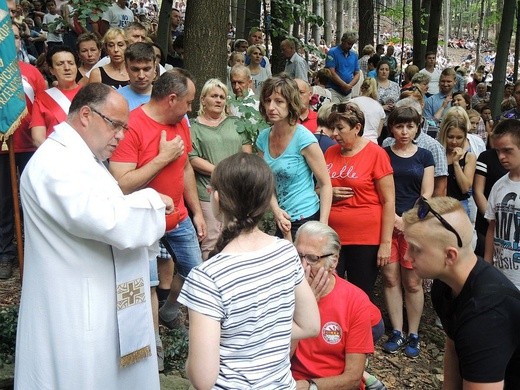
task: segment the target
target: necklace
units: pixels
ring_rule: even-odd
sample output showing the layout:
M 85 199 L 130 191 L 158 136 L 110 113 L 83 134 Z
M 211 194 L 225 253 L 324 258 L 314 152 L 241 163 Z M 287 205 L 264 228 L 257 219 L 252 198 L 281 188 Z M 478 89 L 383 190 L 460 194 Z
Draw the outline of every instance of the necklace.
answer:
M 407 157 L 411 156 L 415 152 L 414 148 L 400 149 L 393 146 L 392 148 L 393 152 L 399 156 L 403 157 Z
M 117 68 L 112 64 L 110 64 L 112 68 L 114 71 L 119 73 L 119 75 L 123 76 L 128 77 L 128 75 L 124 66 L 119 66 L 121 67 Z

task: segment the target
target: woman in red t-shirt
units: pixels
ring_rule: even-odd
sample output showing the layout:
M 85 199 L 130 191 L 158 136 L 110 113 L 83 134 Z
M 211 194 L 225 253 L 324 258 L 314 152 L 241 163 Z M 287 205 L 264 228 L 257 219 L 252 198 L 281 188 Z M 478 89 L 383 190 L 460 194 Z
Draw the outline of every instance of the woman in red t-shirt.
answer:
M 364 114 L 355 103 L 344 103 L 333 106 L 328 125 L 333 131 L 333 136 L 338 144 L 330 147 L 324 154 L 333 188 L 333 199 L 328 223 L 339 235 L 342 247 L 337 268 L 338 274 L 344 278 L 346 270 L 348 280 L 362 289 L 371 297 L 379 268 L 388 263 L 390 256 L 395 207 L 395 194 L 392 168 L 387 153 L 379 146 L 363 137 Z

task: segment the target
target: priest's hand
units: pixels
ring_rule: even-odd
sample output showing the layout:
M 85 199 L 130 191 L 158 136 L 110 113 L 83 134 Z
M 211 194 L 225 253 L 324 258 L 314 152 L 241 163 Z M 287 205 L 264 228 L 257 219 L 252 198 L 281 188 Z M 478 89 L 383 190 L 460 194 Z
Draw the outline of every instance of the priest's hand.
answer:
M 159 194 L 162 200 L 166 207 L 165 210 L 165 214 L 171 214 L 174 210 L 174 204 L 172 198 L 168 196 L 163 194 Z

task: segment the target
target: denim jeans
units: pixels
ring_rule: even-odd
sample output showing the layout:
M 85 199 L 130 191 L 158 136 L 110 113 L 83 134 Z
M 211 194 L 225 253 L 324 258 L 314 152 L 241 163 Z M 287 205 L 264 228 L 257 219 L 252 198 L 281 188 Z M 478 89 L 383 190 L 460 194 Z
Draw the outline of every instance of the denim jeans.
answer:
M 166 248 L 174 260 L 175 266 L 177 271 L 184 280 L 187 277 L 192 268 L 202 263 L 202 256 L 196 231 L 190 218 L 188 217 L 179 223 L 178 227 L 168 232 L 161 238 L 161 242 Z

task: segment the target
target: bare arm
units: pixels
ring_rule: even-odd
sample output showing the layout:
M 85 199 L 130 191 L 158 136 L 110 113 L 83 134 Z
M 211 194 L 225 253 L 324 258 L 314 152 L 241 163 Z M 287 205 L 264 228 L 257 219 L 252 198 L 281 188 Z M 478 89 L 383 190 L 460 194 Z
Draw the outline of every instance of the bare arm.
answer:
M 276 194 L 274 194 L 271 199 L 270 203 L 270 207 L 273 213 L 273 216 L 278 227 L 285 235 L 290 231 L 291 227 L 291 223 L 289 214 L 279 207 L 279 205 L 277 201 Z M 259 151 L 258 155 L 263 158 L 263 152 Z
M 381 234 L 381 239 L 378 254 L 378 266 L 384 266 L 389 262 L 391 249 L 392 235 L 395 219 L 395 191 L 393 175 L 387 175 L 380 179 L 375 181 L 376 190 L 377 190 L 380 201 L 383 207 L 382 215 Z
M 467 193 L 471 188 L 473 181 L 475 171 L 476 167 L 476 156 L 472 153 L 467 153 L 466 158 L 466 163 L 463 170 L 458 162 L 461 160 L 454 157 L 453 162 L 455 176 L 457 184 L 463 193 Z
M 85 79 L 89 82 L 87 83 L 101 83 L 101 74 L 99 68 L 96 68 L 92 69 L 88 78 L 84 77 L 83 77 L 81 81 L 83 81 L 83 79 Z
M 188 378 L 193 386 L 197 389 L 211 389 L 217 380 L 220 363 L 220 323 L 209 317 L 189 309 L 189 319 L 190 323 L 189 332 L 189 352 L 186 364 L 186 371 Z
M 459 372 L 459 362 L 457 357 L 453 340 L 452 341 L 448 336 L 445 343 L 444 364 L 444 377 L 443 390 L 458 390 L 462 388 L 462 379 Z
M 483 215 L 485 214 L 488 204 L 486 197 L 484 196 L 484 192 L 486 181 L 486 177 L 479 174 L 475 174 L 473 181 L 473 197 L 477 206 L 479 212 Z
M 329 390 L 342 389 L 355 390 L 359 389 L 366 361 L 366 354 L 356 353 L 347 353 L 345 359 L 345 369 L 342 374 L 335 376 L 313 379 L 320 390 Z M 302 381 L 297 381 L 297 389 L 307 390 L 309 386 L 308 382 L 306 380 Z
M 316 300 L 312 291 L 305 277 L 302 282 L 295 287 L 295 309 L 293 317 L 292 331 L 291 338 L 295 340 L 317 336 L 320 330 L 320 316 Z
M 331 74 L 331 80 L 336 84 L 344 91 L 348 94 L 350 92 L 353 86 L 353 85 L 349 84 L 342 80 L 336 72 L 334 68 L 328 68 Z M 358 80 L 359 78 L 359 72 L 358 74 Z
M 195 171 L 203 175 L 210 176 L 211 176 L 212 173 L 215 167 L 215 165 L 204 159 L 200 157 L 195 157 L 190 160 L 190 163 L 194 171 Z
M 332 187 L 330 179 L 323 154 L 317 143 L 314 143 L 302 150 L 302 154 L 310 167 L 317 181 L 317 186 L 319 187 L 320 207 L 320 222 L 328 225 L 328 222 L 332 200 Z
M 124 194 L 128 194 L 143 188 L 168 164 L 179 157 L 184 153 L 184 143 L 181 137 L 177 136 L 173 139 L 169 141 L 166 140 L 166 131 L 162 130 L 158 154 L 149 162 L 136 170 L 137 163 L 132 163 L 110 162 L 109 167 L 110 171 L 117 181 Z
M 432 166 L 425 168 L 423 177 L 421 185 L 421 196 L 426 197 L 424 198 L 429 198 L 433 195 L 434 185 L 434 168 L 435 167 Z
M 484 256 L 484 260 L 492 264 L 493 264 L 494 241 L 494 235 L 496 223 L 496 220 L 488 220 L 488 228 L 486 233 L 485 244 Z
M 434 189 L 433 196 L 446 196 L 447 188 L 447 176 L 438 176 L 434 178 Z
M 45 141 L 46 137 L 46 127 L 44 126 L 35 126 L 31 128 L 31 135 L 34 147 L 38 147 Z
M 187 205 L 190 209 L 192 213 L 192 220 L 198 236 L 199 241 L 201 241 L 205 238 L 207 234 L 206 225 L 198 197 L 195 176 L 193 169 L 190 163 L 187 160 L 184 169 L 184 199 Z

